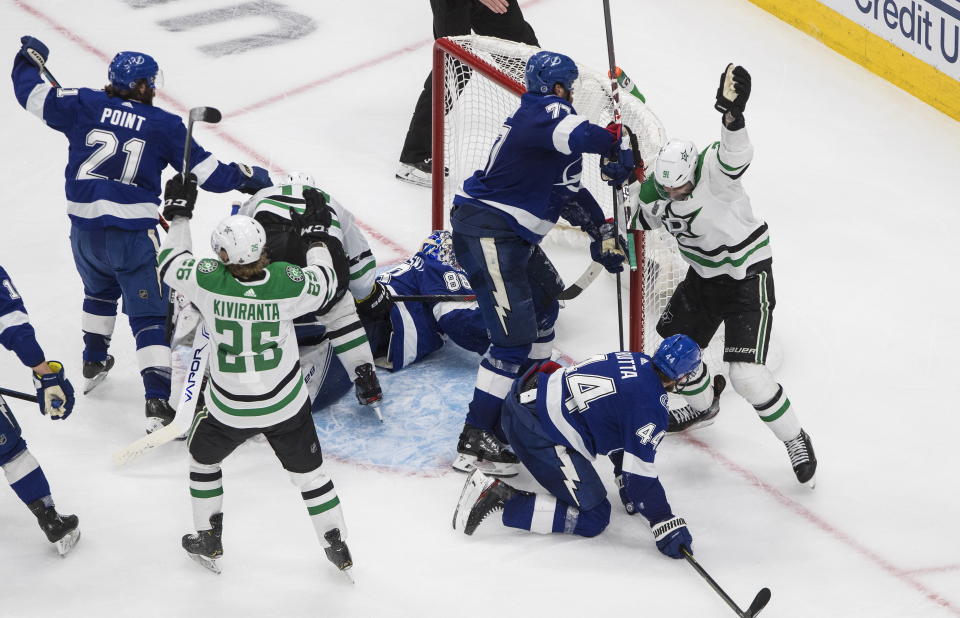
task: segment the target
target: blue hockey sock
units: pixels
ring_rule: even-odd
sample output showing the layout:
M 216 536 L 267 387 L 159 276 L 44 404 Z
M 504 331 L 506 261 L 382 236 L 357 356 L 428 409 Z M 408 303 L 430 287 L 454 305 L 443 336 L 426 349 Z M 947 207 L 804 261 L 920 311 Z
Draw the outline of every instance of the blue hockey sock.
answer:
M 2 468 L 11 487 L 25 504 L 29 504 L 41 498 L 49 497 L 51 492 L 48 482 L 37 461 L 28 450 L 25 448 L 8 461 L 2 464 Z
M 504 525 L 543 534 L 558 533 L 574 533 L 579 513 L 577 509 L 557 500 L 554 496 L 547 494 L 521 494 L 513 497 L 505 503 L 502 519 Z
M 136 340 L 138 362 L 143 381 L 146 398 L 168 399 L 170 395 L 171 370 L 170 349 L 166 340 L 164 322 L 163 317 L 130 317 L 130 325 Z
M 88 296 L 83 300 L 81 323 L 84 345 L 83 358 L 84 362 L 100 362 L 106 359 L 107 351 L 109 347 L 117 313 L 117 302 L 93 298 Z

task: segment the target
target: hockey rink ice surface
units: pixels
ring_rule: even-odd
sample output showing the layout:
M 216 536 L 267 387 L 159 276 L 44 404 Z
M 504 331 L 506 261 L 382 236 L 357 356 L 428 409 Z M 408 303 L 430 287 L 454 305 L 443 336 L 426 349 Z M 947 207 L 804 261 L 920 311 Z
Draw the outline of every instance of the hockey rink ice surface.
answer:
M 756 210 L 771 224 L 778 303 L 773 333 L 784 354 L 778 375 L 816 449 L 819 466 L 815 491 L 796 484 L 784 447 L 730 388 L 714 426 L 661 443 L 657 465 L 673 509 L 688 521 L 697 558 L 743 608 L 764 585 L 774 594 L 763 617 L 960 617 L 960 474 L 957 351 L 960 347 L 958 260 L 960 125 L 744 0 L 613 0 L 616 55 L 673 136 L 692 138 L 701 149 L 719 137 L 720 117 L 712 108 L 719 73 L 731 61 L 751 71 L 754 89 L 745 114 L 756 157 L 743 181 Z M 14 492 L 0 489 L 0 617 L 9 618 L 74 616 L 129 617 L 604 616 L 682 617 L 734 615 L 688 564 L 661 556 L 645 521 L 621 510 L 608 466 L 602 469 L 614 507 L 609 529 L 594 539 L 528 534 L 487 522 L 470 538 L 450 528 L 464 476 L 449 469 L 477 361 L 450 349 L 418 367 L 385 378 L 384 427 L 346 399 L 317 420 L 325 455 L 345 511 L 357 582 L 352 586 L 326 561 L 296 490 L 266 445 L 246 444 L 224 463 L 224 572 L 217 577 L 185 558 L 179 538 L 192 529 L 185 444 L 170 444 L 122 469 L 112 467 L 109 455 L 143 433 L 142 393 L 127 322 L 120 318 L 112 350 L 119 362 L 106 382 L 79 403 L 68 422 L 50 423 L 30 403 L 8 400 L 52 486 L 59 511 L 79 515 L 83 537 L 71 554 L 60 560 Z M 382 266 L 405 258 L 429 232 L 429 191 L 393 179 L 398 153 L 430 62 L 431 18 L 427 0 L 282 0 L 286 10 L 310 17 L 316 27 L 300 38 L 217 56 L 225 41 L 273 30 L 275 20 L 250 16 L 194 28 L 183 17 L 209 9 L 239 10 L 240 0 L 145 1 L 141 0 L 1 0 L 0 41 L 9 64 L 27 33 L 50 47 L 49 68 L 65 86 L 101 87 L 114 52 L 133 48 L 155 55 L 166 77 L 157 104 L 182 115 L 192 106 L 217 106 L 225 116 L 218 127 L 197 125 L 195 138 L 221 159 L 313 173 L 321 186 L 359 217 Z M 5 149 L 0 181 L 0 258 L 22 294 L 48 358 L 62 360 L 80 389 L 82 289 L 70 255 L 62 182 L 66 141 L 18 106 L 9 83 L 0 104 Z M 542 44 L 597 68 L 607 64 L 600 0 L 527 0 L 522 5 Z M 561 313 L 557 349 L 574 358 L 616 349 L 614 278 L 605 275 Z M 201 194 L 192 227 L 196 252 L 208 256 L 208 233 L 240 195 Z M 0 355 L 4 387 L 30 391 L 29 371 L 10 353 Z M 547 247 L 569 283 L 585 267 L 586 252 Z

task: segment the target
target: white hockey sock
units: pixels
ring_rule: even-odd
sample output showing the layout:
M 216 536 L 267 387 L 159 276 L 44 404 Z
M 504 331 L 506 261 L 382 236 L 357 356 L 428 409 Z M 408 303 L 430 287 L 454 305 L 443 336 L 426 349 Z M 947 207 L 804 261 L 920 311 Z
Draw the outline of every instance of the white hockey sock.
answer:
M 551 495 L 538 493 L 534 503 L 533 512 L 531 520 L 530 531 L 541 534 L 553 534 L 553 523 L 557 505 L 557 501 L 555 497 Z
M 784 442 L 794 439 L 800 434 L 801 426 L 789 400 L 784 393 L 782 386 L 778 385 L 777 393 L 771 400 L 758 406 L 754 406 L 759 416 L 780 440 Z
M 190 491 L 195 530 L 208 530 L 212 527 L 209 520 L 211 516 L 222 511 L 223 492 L 222 483 L 222 472 L 219 464 L 206 465 L 202 464 L 191 458 L 190 467 Z
M 324 538 L 325 533 L 335 528 L 339 529 L 341 539 L 346 541 L 348 534 L 339 499 L 332 481 L 322 471 L 320 467 L 311 472 L 302 474 L 290 472 L 292 482 L 299 488 L 319 541 L 323 547 L 329 547 L 329 543 Z
M 683 396 L 686 401 L 694 410 L 701 411 L 707 410 L 712 403 L 713 397 L 712 381 L 710 373 L 705 363 L 701 363 L 698 373 L 686 384 L 682 388 L 678 388 L 677 392 Z

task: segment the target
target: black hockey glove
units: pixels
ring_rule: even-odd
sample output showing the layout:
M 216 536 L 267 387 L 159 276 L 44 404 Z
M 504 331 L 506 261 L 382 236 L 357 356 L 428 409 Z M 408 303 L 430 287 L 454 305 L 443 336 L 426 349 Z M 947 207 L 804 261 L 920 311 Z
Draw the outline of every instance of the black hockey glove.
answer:
M 357 367 L 355 371 L 357 378 L 354 380 L 357 400 L 362 405 L 368 405 L 376 403 L 383 399 L 383 395 L 374 367 L 370 363 L 366 363 Z
M 197 197 L 197 177 L 192 173 L 188 173 L 185 180 L 182 174 L 177 174 L 166 182 L 164 193 L 163 209 L 162 213 L 164 218 L 171 221 L 176 217 L 192 218 L 193 212 Z
M 388 314 L 393 304 L 389 292 L 385 286 L 378 281 L 375 281 L 372 291 L 366 298 L 356 301 L 358 315 L 362 318 L 373 320 L 378 319 Z
M 751 91 L 751 76 L 744 67 L 728 64 L 721 76 L 716 96 L 715 109 L 724 114 L 723 123 L 730 130 L 741 130 L 745 125 L 743 113 Z
M 300 214 L 293 209 L 290 210 L 291 221 L 307 246 L 315 242 L 325 242 L 329 237 L 328 231 L 332 223 L 332 217 L 331 210 L 320 192 L 311 187 L 305 187 L 303 191 L 305 202 L 304 213 Z

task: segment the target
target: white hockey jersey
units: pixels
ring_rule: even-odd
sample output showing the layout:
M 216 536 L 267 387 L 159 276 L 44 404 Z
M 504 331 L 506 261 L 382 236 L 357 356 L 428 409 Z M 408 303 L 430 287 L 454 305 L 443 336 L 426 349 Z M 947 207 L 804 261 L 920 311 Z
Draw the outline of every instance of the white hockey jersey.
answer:
M 746 129 L 734 131 L 721 127 L 721 140 L 704 149 L 699 156 L 695 174 L 696 186 L 689 198 L 681 202 L 660 198 L 653 177 L 631 187 L 629 203 L 634 209 L 629 228 L 649 230 L 662 226 L 676 239 L 681 256 L 701 277 L 708 278 L 724 275 L 740 280 L 746 277 L 750 266 L 772 258 L 768 225 L 755 215 L 740 179 L 752 160 L 753 150 Z
M 312 264 L 302 268 L 282 261 L 269 264 L 264 279 L 245 283 L 233 277 L 218 259 L 195 259 L 191 251 L 188 222 L 179 218 L 174 221 L 158 256 L 159 271 L 162 281 L 181 293 L 196 306 L 211 333 L 210 379 L 206 393 L 207 408 L 215 419 L 229 426 L 240 428 L 258 428 L 271 426 L 293 417 L 308 400 L 300 365 L 293 321 L 298 316 L 318 310 L 331 301 L 336 291 L 336 275 L 327 253 L 325 263 Z M 313 257 L 322 250 L 314 249 L 307 258 Z

